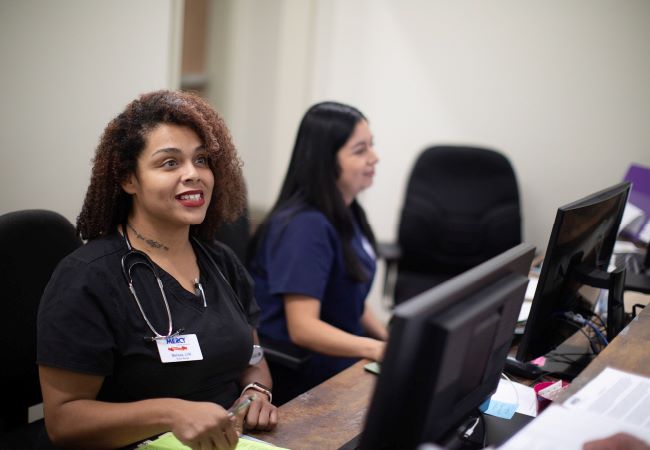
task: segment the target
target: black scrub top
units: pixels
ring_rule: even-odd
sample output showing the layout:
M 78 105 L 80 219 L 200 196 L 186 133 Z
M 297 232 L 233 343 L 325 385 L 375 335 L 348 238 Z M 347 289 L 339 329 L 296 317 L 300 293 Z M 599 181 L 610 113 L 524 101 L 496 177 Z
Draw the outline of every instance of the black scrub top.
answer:
M 259 309 L 254 299 L 251 279 L 232 251 L 223 245 L 193 242 L 207 304 L 204 308 L 202 297 L 184 289 L 172 276 L 155 266 L 162 281 L 171 312 L 174 332 L 182 326 L 184 334 L 197 334 L 203 360 L 162 363 L 156 343 L 144 338 L 152 335 L 130 291 L 122 270 L 121 259 L 128 251 L 122 236 L 116 233 L 108 237 L 92 240 L 62 260 L 54 272 L 43 294 L 38 313 L 37 364 L 106 377 L 97 400 L 116 402 L 126 402 L 152 398 L 171 397 L 199 401 L 211 401 L 228 408 L 239 395 L 238 379 L 248 365 L 252 352 L 252 328 L 257 326 Z M 167 334 L 169 325 L 166 311 L 158 285 L 150 270 L 138 264 L 132 272 L 136 292 L 149 320 L 160 334 Z

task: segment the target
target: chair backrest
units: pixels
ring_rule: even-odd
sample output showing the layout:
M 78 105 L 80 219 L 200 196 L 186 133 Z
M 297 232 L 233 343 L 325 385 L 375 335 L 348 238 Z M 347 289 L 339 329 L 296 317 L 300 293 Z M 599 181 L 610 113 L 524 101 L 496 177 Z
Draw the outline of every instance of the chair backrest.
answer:
M 421 277 L 431 276 L 429 284 L 425 281 L 417 290 L 421 292 L 443 280 L 462 272 L 520 243 L 521 239 L 521 222 L 518 187 L 515 174 L 511 164 L 504 155 L 496 151 L 483 148 L 455 146 L 436 146 L 424 150 L 417 159 L 409 179 L 400 221 L 398 239 L 402 252 L 398 270 L 397 290 L 406 271 Z M 408 289 L 410 295 L 418 293 Z
M 245 264 L 247 247 L 250 239 L 250 221 L 248 217 L 248 209 L 237 220 L 231 223 L 226 223 L 220 226 L 216 233 L 215 238 L 218 241 L 230 247 L 240 260 L 240 261 Z
M 0 215 L 0 280 L 3 286 L 2 309 L 0 316 L 0 328 L 3 332 L 8 357 L 0 374 L 0 386 L 4 387 L 0 409 L 0 430 L 6 430 L 27 423 L 27 408 L 42 401 L 36 363 L 36 318 L 40 299 L 54 269 L 61 259 L 83 244 L 72 224 L 62 216 L 55 212 L 43 210 L 24 210 Z

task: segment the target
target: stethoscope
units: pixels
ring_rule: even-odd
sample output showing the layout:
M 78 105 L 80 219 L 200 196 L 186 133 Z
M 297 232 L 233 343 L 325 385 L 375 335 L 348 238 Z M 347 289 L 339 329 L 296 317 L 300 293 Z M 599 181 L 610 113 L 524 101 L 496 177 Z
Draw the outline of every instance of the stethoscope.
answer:
M 145 336 L 145 340 L 152 341 L 167 339 L 181 334 L 185 328 L 180 328 L 173 332 L 173 321 L 169 304 L 165 292 L 163 284 L 155 265 L 147 254 L 139 250 L 133 248 L 128 237 L 125 224 L 122 227 L 124 240 L 128 250 L 121 258 L 122 271 L 127 282 L 130 291 L 147 326 L 153 334 L 153 336 Z M 157 331 L 147 316 L 142 305 L 135 289 L 131 273 L 134 267 L 139 265 L 143 266 L 152 272 L 156 280 L 161 294 L 161 298 L 167 315 L 168 325 L 167 333 L 163 334 Z M 236 300 L 241 311 L 245 317 L 245 312 L 240 300 L 236 294 L 212 257 L 203 246 L 196 238 L 192 237 L 197 246 L 205 253 L 221 278 L 226 282 L 231 294 Z M 257 345 L 253 345 L 253 351 L 249 364 L 256 364 L 262 359 L 263 351 L 261 347 Z M 197 294 L 201 296 L 204 308 L 207 308 L 207 304 L 204 290 L 198 278 L 195 282 L 195 287 Z
M 126 226 L 122 226 L 124 240 L 128 250 L 128 252 L 122 256 L 121 261 L 122 271 L 127 282 L 130 291 L 145 322 L 148 327 L 154 336 L 145 336 L 146 340 L 153 341 L 170 338 L 180 334 L 184 331 L 183 327 L 173 332 L 173 321 L 171 312 L 162 281 L 156 268 L 153 262 L 147 254 L 139 250 L 133 248 L 127 235 Z M 135 289 L 131 273 L 132 269 L 139 265 L 143 266 L 152 272 L 156 280 L 161 294 L 161 298 L 167 315 L 168 325 L 167 333 L 163 334 L 157 331 L 147 316 L 142 305 Z M 200 291 L 205 308 L 207 305 L 202 286 Z

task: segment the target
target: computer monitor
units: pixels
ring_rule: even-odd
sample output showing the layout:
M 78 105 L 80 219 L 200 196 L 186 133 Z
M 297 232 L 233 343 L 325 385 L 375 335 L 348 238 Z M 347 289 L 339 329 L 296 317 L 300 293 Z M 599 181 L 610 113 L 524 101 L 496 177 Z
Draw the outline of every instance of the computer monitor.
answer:
M 619 270 L 609 273 L 607 271 L 630 188 L 630 182 L 623 182 L 559 208 L 555 220 L 544 259 L 538 283 L 524 331 L 517 352 L 517 361 L 524 362 L 548 354 L 585 325 L 583 321 L 591 319 L 594 311 L 594 300 L 581 295 L 582 286 L 589 286 L 608 289 L 607 326 L 607 338 L 611 340 L 625 325 L 623 299 L 624 271 Z M 572 378 L 588 363 L 592 356 L 587 345 L 585 352 L 574 346 L 556 350 L 544 368 L 566 378 Z
M 397 306 L 390 324 L 390 333 L 379 377 L 368 412 L 359 447 L 363 449 L 411 449 L 423 442 L 442 442 L 450 432 L 495 391 L 513 336 L 515 326 L 525 293 L 534 247 L 528 244 L 521 244 L 480 265 Z

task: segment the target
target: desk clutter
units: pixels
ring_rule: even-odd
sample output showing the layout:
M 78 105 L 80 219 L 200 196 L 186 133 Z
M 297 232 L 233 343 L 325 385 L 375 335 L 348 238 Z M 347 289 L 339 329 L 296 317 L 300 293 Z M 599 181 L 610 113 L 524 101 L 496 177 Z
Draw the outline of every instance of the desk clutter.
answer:
M 563 380 L 556 381 L 549 381 L 537 383 L 533 388 L 535 392 L 536 396 L 537 412 L 540 413 L 553 402 L 557 401 L 563 391 L 569 387 L 569 383 Z
M 540 415 L 499 448 L 505 450 L 549 448 L 561 448 L 565 450 L 580 450 L 585 442 L 606 437 L 619 432 L 624 432 L 650 443 L 650 377 L 633 374 L 608 367 L 576 393 L 560 404 L 552 404 Z

